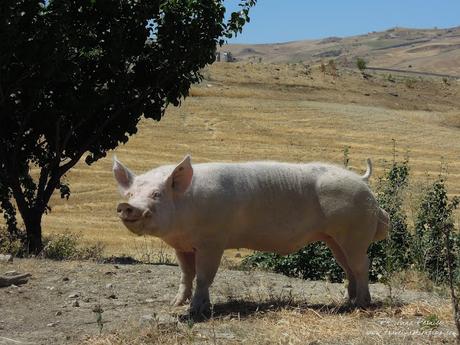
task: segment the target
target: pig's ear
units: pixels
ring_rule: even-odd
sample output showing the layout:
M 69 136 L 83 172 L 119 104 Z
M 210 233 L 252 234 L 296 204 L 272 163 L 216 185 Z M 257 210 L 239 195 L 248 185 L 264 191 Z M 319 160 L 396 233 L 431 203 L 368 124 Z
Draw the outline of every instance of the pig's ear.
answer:
M 126 190 L 130 188 L 134 180 L 135 176 L 131 171 L 127 168 L 114 156 L 113 163 L 113 173 L 116 180 L 118 182 L 119 188 L 122 193 L 123 194 Z
M 168 177 L 167 182 L 168 186 L 175 192 L 180 194 L 185 192 L 189 187 L 191 183 L 193 175 L 193 169 L 191 163 L 191 156 L 187 155 L 175 168 L 170 176 Z

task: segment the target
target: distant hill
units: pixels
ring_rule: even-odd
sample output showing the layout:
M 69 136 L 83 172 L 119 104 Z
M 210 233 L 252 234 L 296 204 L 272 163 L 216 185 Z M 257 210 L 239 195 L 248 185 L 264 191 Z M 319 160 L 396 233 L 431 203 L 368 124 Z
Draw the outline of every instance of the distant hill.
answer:
M 245 45 L 247 44 L 232 44 L 221 47 L 220 51 L 230 51 L 237 60 L 251 60 L 267 62 L 294 62 L 317 63 L 335 58 L 339 64 L 353 66 L 357 57 L 363 58 L 368 62 L 368 66 L 385 68 L 389 68 L 456 75 L 460 75 L 460 27 L 445 29 L 410 29 L 397 27 L 381 32 L 373 32 L 363 35 L 348 37 L 329 37 L 324 39 L 287 42 L 283 43 Z

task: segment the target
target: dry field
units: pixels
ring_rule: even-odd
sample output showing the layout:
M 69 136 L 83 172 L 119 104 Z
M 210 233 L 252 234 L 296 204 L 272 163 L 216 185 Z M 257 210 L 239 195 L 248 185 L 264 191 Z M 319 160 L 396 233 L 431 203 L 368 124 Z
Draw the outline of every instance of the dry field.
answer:
M 283 64 L 219 63 L 204 71 L 207 80 L 196 86 L 180 108 L 170 108 L 162 122 L 142 121 L 137 135 L 106 158 L 89 167 L 81 162 L 67 177 L 73 193 L 67 202 L 56 195 L 52 201 L 53 211 L 44 218 L 43 226 L 45 235 L 69 232 L 78 234 L 84 244 L 102 242 L 106 247 L 105 255 L 129 255 L 149 261 L 154 261 L 171 253 L 157 240 L 131 235 L 116 218 L 115 207 L 120 198 L 111 172 L 111 159 L 114 153 L 137 174 L 159 165 L 178 161 L 190 152 L 194 162 L 221 161 L 274 160 L 301 162 L 320 160 L 343 164 L 344 148 L 349 147 L 350 167 L 361 172 L 365 169 L 365 157 L 372 157 L 375 167 L 373 184 L 393 159 L 393 140 L 396 141 L 395 159 L 409 158 L 412 178 L 411 201 L 415 202 L 421 187 L 443 170 L 448 172 L 448 187 L 452 195 L 460 195 L 460 93 L 458 81 L 445 82 L 439 79 L 389 78 L 383 74 L 364 79 L 359 72 L 339 68 L 339 76 L 322 74 L 317 66 L 308 71 L 302 64 Z M 412 344 L 455 343 L 449 298 L 444 295 L 413 290 L 430 285 L 418 277 L 406 277 L 394 283 L 393 301 L 388 301 L 388 288 L 380 284 L 373 284 L 371 290 L 376 302 L 368 311 L 350 310 L 343 306 L 345 293 L 344 284 L 305 281 L 263 272 L 243 272 L 220 269 L 212 289 L 214 315 L 209 321 L 194 324 L 180 318 L 186 308 L 172 308 L 168 306 L 179 281 L 179 268 L 170 266 L 94 264 L 90 262 L 53 262 L 42 260 L 17 260 L 12 264 L 0 263 L 0 270 L 32 271 L 32 279 L 25 286 L 5 288 L 0 291 L 0 344 L 86 344 L 90 345 L 165 344 Z M 101 335 L 95 311 L 98 304 L 103 308 Z M 224 262 L 236 260 L 235 250 L 226 254 Z
M 220 161 L 272 160 L 298 162 L 321 160 L 342 164 L 344 147 L 349 147 L 351 169 L 362 172 L 365 168 L 365 157 L 372 157 L 375 168 L 373 183 L 393 159 L 393 139 L 396 140 L 396 157 L 401 160 L 408 156 L 410 160 L 414 203 L 420 186 L 441 172 L 441 162 L 448 171 L 448 186 L 451 194 L 460 195 L 460 84 L 455 80 L 446 84 L 440 79 L 401 78 L 390 82 L 385 74 L 375 75 L 366 81 L 357 71 L 339 69 L 339 77 L 322 74 L 317 67 L 312 67 L 310 75 L 302 64 L 285 64 L 217 63 L 204 72 L 206 79 L 202 84 L 192 89 L 191 94 L 179 108 L 170 107 L 161 122 L 141 121 L 139 131 L 129 142 L 90 167 L 81 162 L 67 177 L 73 193 L 68 201 L 62 200 L 56 195 L 52 201 L 52 212 L 44 217 L 44 234 L 68 232 L 78 233 L 85 243 L 103 242 L 106 246 L 106 254 L 125 254 L 139 257 L 154 254 L 159 241 L 131 235 L 117 219 L 115 209 L 117 202 L 121 200 L 111 173 L 113 153 L 137 174 L 162 164 L 177 162 L 187 153 L 191 153 L 194 162 Z

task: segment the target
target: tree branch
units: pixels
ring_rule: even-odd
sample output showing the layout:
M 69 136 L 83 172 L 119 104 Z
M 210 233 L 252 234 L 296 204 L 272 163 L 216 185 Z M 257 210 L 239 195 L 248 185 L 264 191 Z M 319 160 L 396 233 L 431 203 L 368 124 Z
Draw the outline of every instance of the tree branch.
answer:
M 49 201 L 62 176 L 74 166 L 76 165 L 83 155 L 89 148 L 98 138 L 104 129 L 115 119 L 128 109 L 138 104 L 144 100 L 146 94 L 144 94 L 130 104 L 119 110 L 115 112 L 111 115 L 99 126 L 97 128 L 84 144 L 80 148 L 71 160 L 58 168 L 56 173 L 52 172 L 47 184 L 47 185 L 43 194 L 43 200 L 45 206 Z M 65 145 L 66 145 L 71 136 L 71 131 L 70 130 L 65 140 Z M 82 125 L 84 121 L 82 119 L 77 126 L 77 127 Z M 61 153 L 64 151 L 62 149 Z

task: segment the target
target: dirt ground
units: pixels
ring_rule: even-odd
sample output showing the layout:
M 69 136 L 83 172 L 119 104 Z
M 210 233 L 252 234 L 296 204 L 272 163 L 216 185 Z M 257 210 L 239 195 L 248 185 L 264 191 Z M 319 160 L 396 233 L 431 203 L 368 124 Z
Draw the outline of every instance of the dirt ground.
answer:
M 145 265 L 99 264 L 91 262 L 59 262 L 46 260 L 16 259 L 13 263 L 0 263 L 0 274 L 8 271 L 29 272 L 33 275 L 27 284 L 0 289 L 0 344 L 111 344 L 118 343 L 107 340 L 115 334 L 122 334 L 156 325 L 181 325 L 189 329 L 195 340 L 190 343 L 248 344 L 283 343 L 323 344 L 454 343 L 455 329 L 451 320 L 449 300 L 431 293 L 403 290 L 392 291 L 392 296 L 396 302 L 388 303 L 389 289 L 381 284 L 373 284 L 370 289 L 374 299 L 373 307 L 367 311 L 354 311 L 344 307 L 345 296 L 345 284 L 305 281 L 267 272 L 220 270 L 210 293 L 214 306 L 212 319 L 190 325 L 181 315 L 185 315 L 186 307 L 173 308 L 168 305 L 176 292 L 179 280 L 179 267 L 171 265 Z M 103 313 L 94 312 L 99 305 Z

